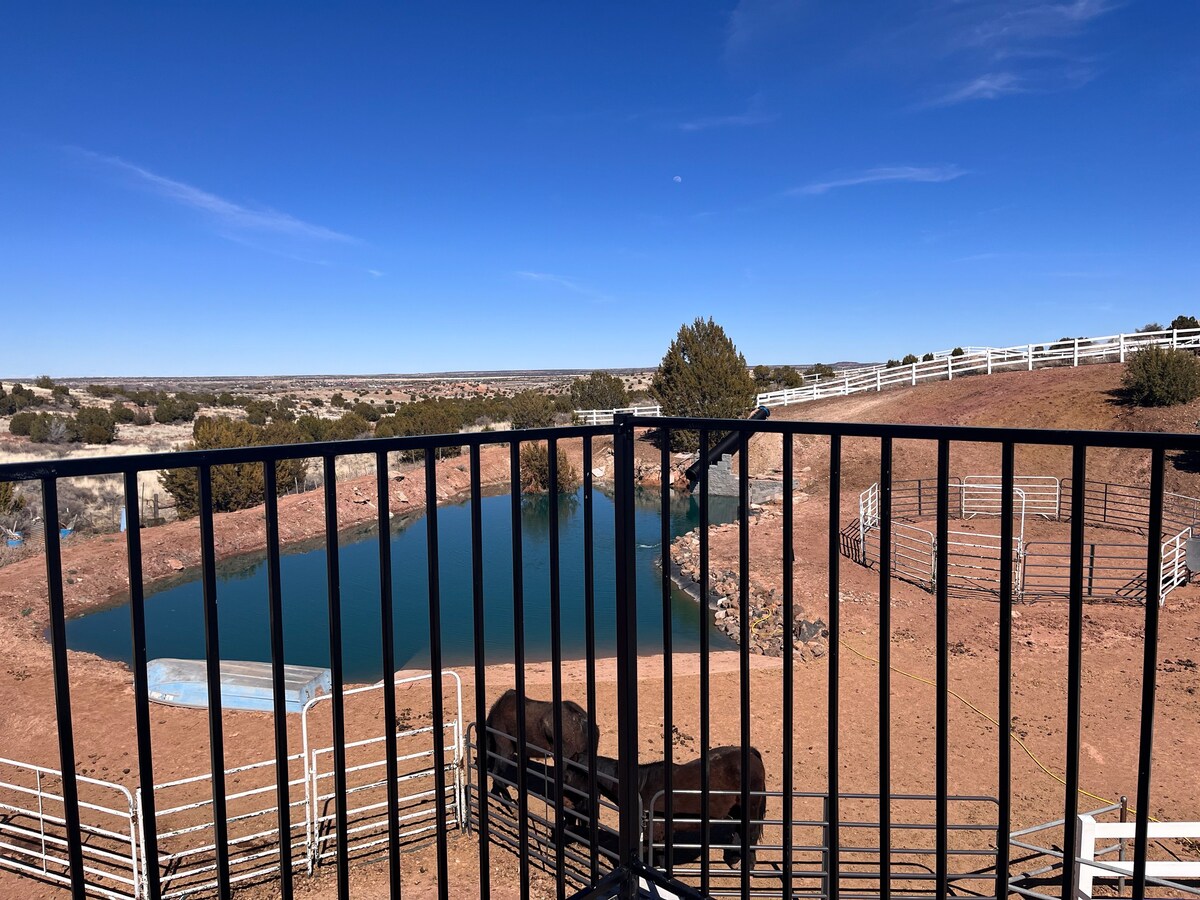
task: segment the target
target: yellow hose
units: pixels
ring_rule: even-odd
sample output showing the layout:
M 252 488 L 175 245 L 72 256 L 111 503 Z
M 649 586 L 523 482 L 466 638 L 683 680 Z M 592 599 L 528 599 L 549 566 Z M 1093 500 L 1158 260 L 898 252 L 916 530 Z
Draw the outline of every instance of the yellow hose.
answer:
M 1066 787 L 1065 779 L 1049 768 L 1038 759 L 1015 732 L 1009 727 L 1009 735 L 1041 771 Z M 946 692 L 997 727 L 1002 727 L 999 722 L 968 700 L 953 690 L 947 688 Z M 898 674 L 932 687 L 937 688 L 936 682 L 908 672 L 893 665 L 888 668 Z M 880 666 L 880 660 L 862 652 L 840 638 L 838 643 L 860 658 Z M 1079 788 L 1078 793 L 1107 805 L 1113 805 L 1113 801 Z M 1136 815 L 1136 810 L 1131 806 L 1128 811 Z M 1155 817 L 1149 816 L 1150 821 L 1158 821 Z

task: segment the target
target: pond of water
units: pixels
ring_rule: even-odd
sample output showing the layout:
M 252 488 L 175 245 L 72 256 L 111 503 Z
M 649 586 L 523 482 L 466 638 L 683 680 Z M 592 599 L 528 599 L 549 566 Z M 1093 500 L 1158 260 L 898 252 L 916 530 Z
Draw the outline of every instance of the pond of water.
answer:
M 383 676 L 377 535 L 364 532 L 341 540 L 340 561 L 344 674 L 348 682 L 374 682 Z M 287 663 L 314 666 L 329 665 L 325 549 L 284 552 L 281 561 L 285 655 Z M 470 521 L 470 502 L 438 507 L 438 527 L 443 661 L 449 667 L 473 662 Z M 425 519 L 420 517 L 395 526 L 392 538 L 395 660 L 399 669 L 428 667 L 429 630 Z M 221 656 L 228 659 L 269 661 L 266 557 L 238 559 L 219 566 L 217 587 Z M 511 501 L 507 494 L 482 499 L 486 662 L 513 661 Z M 550 658 L 549 498 L 533 496 L 523 499 L 522 526 L 526 657 L 530 662 Z M 148 657 L 204 658 L 203 605 L 198 571 L 184 581 L 146 596 Z M 563 655 L 566 659 L 584 657 L 584 519 L 582 493 L 559 498 L 560 570 Z M 662 648 L 662 624 L 660 495 L 638 494 L 635 511 L 639 646 L 646 651 Z M 594 494 L 594 544 L 597 653 L 602 656 L 615 652 L 614 504 L 598 490 Z M 68 647 L 128 663 L 132 657 L 128 602 L 67 621 Z M 709 629 L 713 648 L 732 646 L 712 625 L 711 613 L 681 591 L 672 590 L 672 635 L 676 649 L 697 648 L 702 620 Z M 679 494 L 670 505 L 671 535 L 676 536 L 697 527 L 698 507 L 694 497 Z M 714 524 L 735 520 L 736 499 L 711 497 L 710 520 Z

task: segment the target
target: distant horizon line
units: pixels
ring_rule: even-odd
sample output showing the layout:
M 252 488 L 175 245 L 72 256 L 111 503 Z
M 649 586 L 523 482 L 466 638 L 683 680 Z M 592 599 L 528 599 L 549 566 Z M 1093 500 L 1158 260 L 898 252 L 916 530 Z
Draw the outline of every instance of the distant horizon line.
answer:
M 214 375 L 151 375 L 147 374 L 105 375 L 49 375 L 54 382 L 113 381 L 215 380 L 213 381 L 276 379 L 378 379 L 476 377 L 516 377 L 524 375 L 585 375 L 596 371 L 619 374 L 635 374 L 656 370 L 658 365 L 639 367 L 610 367 L 476 370 L 460 370 L 402 373 L 293 373 Z M 32 383 L 47 372 L 36 375 L 0 375 L 0 382 Z M 875 364 L 870 362 L 839 361 L 825 364 L 835 368 Z M 807 368 L 820 363 L 767 363 L 774 366 L 787 365 L 797 368 Z M 764 363 L 748 364 L 749 369 Z

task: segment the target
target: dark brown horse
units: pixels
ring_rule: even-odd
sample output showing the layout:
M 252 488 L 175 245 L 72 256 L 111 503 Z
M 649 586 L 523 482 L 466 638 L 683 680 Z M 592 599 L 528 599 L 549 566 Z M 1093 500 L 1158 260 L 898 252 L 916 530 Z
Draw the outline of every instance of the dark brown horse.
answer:
M 752 869 L 756 863 L 754 846 L 761 838 L 766 805 L 765 788 L 765 770 L 760 752 L 754 747 L 748 748 L 749 769 L 743 774 L 741 765 L 742 747 L 722 746 L 709 751 L 709 824 L 713 832 L 718 830 L 718 822 L 729 823 L 720 831 L 733 835 L 727 842 L 738 848 L 724 850 L 724 861 L 732 868 L 740 859 L 741 788 L 744 774 L 751 795 L 746 816 L 750 823 L 747 829 L 751 849 L 745 862 Z M 698 834 L 701 826 L 695 822 L 680 822 L 676 819 L 699 819 L 702 809 L 702 768 L 700 758 L 683 764 L 673 764 L 672 773 L 673 813 L 673 838 L 678 841 L 685 833 Z M 664 816 L 666 809 L 666 762 L 661 761 L 638 766 L 637 790 L 644 810 L 651 810 L 655 816 Z M 618 762 L 614 759 L 598 756 L 594 758 L 598 793 L 618 803 Z M 566 783 L 573 791 L 585 795 L 589 788 L 588 761 L 586 756 L 577 760 L 578 765 L 567 766 Z M 654 840 L 661 840 L 667 823 L 659 821 L 656 825 Z
M 488 767 L 493 773 L 491 792 L 506 799 L 511 799 L 503 779 L 516 783 L 517 779 L 519 701 L 516 691 L 509 689 L 494 703 L 486 719 L 483 743 L 488 755 Z M 552 701 L 538 700 L 526 696 L 524 706 L 524 715 L 526 744 L 524 761 L 553 756 L 555 748 L 555 707 Z M 595 752 L 599 741 L 599 730 L 580 705 L 572 701 L 562 701 L 561 706 L 561 747 L 564 760 L 574 760 Z

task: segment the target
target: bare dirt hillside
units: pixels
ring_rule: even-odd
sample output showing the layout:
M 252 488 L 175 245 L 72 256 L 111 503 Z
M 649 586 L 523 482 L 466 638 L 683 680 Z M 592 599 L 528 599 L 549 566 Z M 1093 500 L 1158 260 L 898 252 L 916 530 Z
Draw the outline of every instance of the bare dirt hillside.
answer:
M 1106 364 L 967 377 L 877 393 L 859 394 L 773 409 L 771 418 L 819 422 L 857 422 L 1141 432 L 1194 432 L 1200 419 L 1200 400 L 1173 407 L 1152 410 L 1131 405 L 1121 391 L 1122 364 Z M 1127 484 L 1146 482 L 1149 458 L 1147 453 L 1094 450 L 1089 452 L 1088 478 Z M 878 441 L 847 440 L 844 449 L 842 481 L 847 488 L 866 484 L 877 479 Z M 1066 449 L 1019 444 L 1016 456 L 1018 473 L 1069 476 L 1071 455 Z M 932 442 L 903 441 L 896 444 L 896 478 L 933 476 L 937 459 Z M 959 443 L 952 446 L 952 472 L 999 473 L 999 451 L 997 447 Z M 1200 496 L 1200 464 L 1177 453 L 1168 455 L 1167 489 Z M 825 468 L 828 453 L 825 439 L 798 439 L 797 471 L 809 466 L 814 473 Z M 781 456 L 778 437 L 758 437 L 752 472 L 777 469 Z

